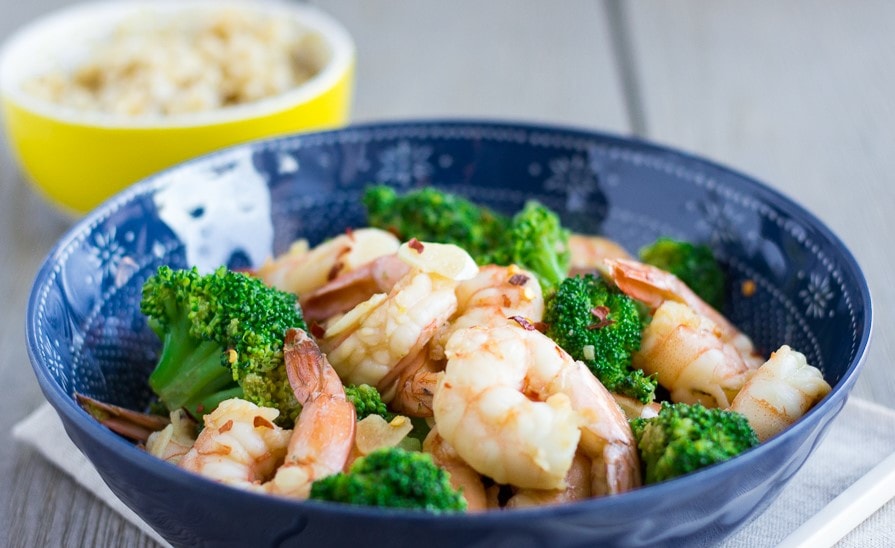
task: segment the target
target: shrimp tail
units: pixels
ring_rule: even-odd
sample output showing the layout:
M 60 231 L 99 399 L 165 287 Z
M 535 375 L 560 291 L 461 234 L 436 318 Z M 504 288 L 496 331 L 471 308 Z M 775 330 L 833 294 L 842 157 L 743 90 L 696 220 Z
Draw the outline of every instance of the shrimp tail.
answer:
M 343 470 L 354 445 L 356 430 L 356 411 L 353 404 L 347 400 L 341 380 L 315 342 L 303 330 L 292 328 L 287 331 L 285 339 L 284 356 L 288 378 L 297 400 L 303 406 L 290 441 L 285 462 L 277 471 L 276 476 L 266 487 L 270 493 L 306 498 L 314 481 Z
M 285 334 L 284 354 L 287 376 L 297 401 L 304 406 L 309 404 L 320 395 L 326 395 L 331 398 L 345 400 L 344 389 L 340 378 L 314 340 L 304 331 L 297 328 L 290 328 Z
M 380 257 L 356 269 L 340 275 L 321 287 L 301 297 L 302 310 L 307 321 L 323 321 L 336 315 L 348 311 L 377 293 L 388 293 L 400 279 L 409 272 L 410 267 L 393 254 Z

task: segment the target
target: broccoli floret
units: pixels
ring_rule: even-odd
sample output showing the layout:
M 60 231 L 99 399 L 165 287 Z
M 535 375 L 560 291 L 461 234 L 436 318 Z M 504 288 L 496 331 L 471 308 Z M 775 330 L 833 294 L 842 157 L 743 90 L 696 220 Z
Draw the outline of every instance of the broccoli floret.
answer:
M 502 242 L 509 219 L 490 210 L 455 195 L 427 187 L 398 196 L 395 190 L 387 186 L 378 185 L 367 188 L 362 199 L 367 211 L 368 222 L 370 226 L 387 230 L 406 240 L 414 237 L 420 240 L 455 244 L 465 249 L 477 263 L 484 264 L 497 243 Z
M 258 279 L 220 267 L 212 274 L 200 275 L 195 268 L 175 270 L 163 265 L 142 287 L 141 311 L 148 317 L 150 326 L 162 340 L 162 350 L 158 363 L 149 378 L 149 385 L 169 410 L 184 408 L 195 416 L 210 412 L 222 401 L 231 397 L 242 397 L 256 404 L 281 410 L 278 422 L 291 426 L 300 409 L 287 379 L 283 358 L 284 333 L 291 327 L 306 329 L 295 295 L 271 288 Z
M 359 421 L 370 415 L 378 415 L 389 422 L 395 415 L 389 412 L 386 405 L 382 400 L 379 391 L 374 387 L 367 384 L 361 384 L 359 385 L 347 385 L 345 388 L 346 398 L 355 406 L 357 419 Z
M 708 409 L 700 404 L 670 403 L 664 401 L 657 417 L 633 419 L 630 423 L 636 439 L 644 469 L 645 483 L 650 484 L 667 480 L 731 458 L 759 444 L 759 440 L 745 417 L 737 412 L 719 409 Z
M 565 279 L 569 269 L 571 257 L 569 245 L 569 231 L 563 227 L 557 214 L 536 201 L 529 201 L 512 219 L 504 247 L 495 250 L 493 263 L 504 265 L 515 264 L 535 274 L 545 293 L 551 292 Z
M 608 390 L 633 397 L 644 403 L 653 401 L 657 382 L 655 378 L 646 375 L 640 370 L 631 368 L 631 355 L 640 348 L 642 333 L 642 322 L 635 302 L 600 278 L 587 274 L 565 279 L 552 296 L 547 299 L 544 320 L 547 325 L 546 334 L 575 359 L 583 361 Z
M 464 511 L 467 503 L 460 492 L 451 486 L 447 472 L 433 463 L 430 455 L 393 447 L 380 449 L 354 461 L 348 472 L 332 475 L 314 482 L 311 487 L 310 498 L 359 505 L 399 508 L 419 509 L 435 512 Z
M 570 263 L 569 232 L 562 227 L 559 217 L 547 207 L 535 201 L 530 201 L 513 217 L 509 218 L 457 196 L 429 187 L 409 192 L 401 196 L 388 186 L 373 186 L 366 189 L 363 199 L 370 225 L 391 231 L 403 239 L 415 238 L 423 240 L 455 244 L 465 249 L 479 265 L 490 264 L 506 265 L 515 264 L 537 275 L 545 293 L 553 290 L 566 275 Z
M 687 285 L 706 302 L 720 311 L 724 304 L 724 297 L 725 275 L 710 248 L 705 245 L 695 245 L 688 242 L 663 237 L 640 250 L 639 254 L 642 261 L 672 273 Z

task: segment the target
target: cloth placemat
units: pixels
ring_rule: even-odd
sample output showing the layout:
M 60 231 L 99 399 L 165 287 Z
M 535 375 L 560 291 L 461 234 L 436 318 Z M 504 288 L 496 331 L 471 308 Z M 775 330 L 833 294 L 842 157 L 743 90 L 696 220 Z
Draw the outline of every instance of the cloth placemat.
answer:
M 831 427 L 826 438 L 773 504 L 764 513 L 724 542 L 724 548 L 750 548 L 776 545 L 805 521 L 895 450 L 895 411 L 865 400 L 851 398 Z M 164 546 L 169 546 L 157 533 L 118 499 L 104 483 L 89 461 L 75 447 L 65 434 L 60 420 L 49 404 L 45 403 L 13 428 L 13 438 L 33 448 L 124 517 Z M 887 548 L 895 545 L 895 503 L 890 502 L 840 542 L 840 547 Z

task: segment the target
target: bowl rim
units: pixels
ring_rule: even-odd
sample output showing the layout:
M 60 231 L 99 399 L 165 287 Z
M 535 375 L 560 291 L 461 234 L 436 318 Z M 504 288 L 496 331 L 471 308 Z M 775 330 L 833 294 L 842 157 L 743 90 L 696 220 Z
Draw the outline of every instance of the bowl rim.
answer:
M 284 0 L 95 0 L 48 12 L 23 25 L 0 46 L 0 97 L 11 104 L 45 118 L 67 124 L 105 129 L 142 130 L 202 127 L 243 121 L 272 115 L 308 102 L 334 88 L 352 69 L 357 49 L 352 37 L 342 23 L 318 7 L 304 3 L 289 3 Z M 22 77 L 10 67 L 30 42 L 44 42 L 48 33 L 58 31 L 57 27 L 73 26 L 81 29 L 97 14 L 104 14 L 118 22 L 140 11 L 162 13 L 204 11 L 222 11 L 228 9 L 244 10 L 262 15 L 287 16 L 304 28 L 320 37 L 329 49 L 327 63 L 311 78 L 280 94 L 233 106 L 185 114 L 137 116 L 130 118 L 105 112 L 85 111 L 33 97 L 21 89 Z
M 827 427 L 842 409 L 866 359 L 873 328 L 874 316 L 870 290 L 860 265 L 844 242 L 816 216 L 781 192 L 753 177 L 705 158 L 647 140 L 582 127 L 536 122 L 478 118 L 451 117 L 447 118 L 414 118 L 357 123 L 339 129 L 293 134 L 256 140 L 224 148 L 183 162 L 145 178 L 105 201 L 67 231 L 51 250 L 40 267 L 31 290 L 26 316 L 26 339 L 30 361 L 44 394 L 60 416 L 77 424 L 80 430 L 98 443 L 117 450 L 119 456 L 148 472 L 192 488 L 256 497 L 258 503 L 327 509 L 361 517 L 385 517 L 419 521 L 435 521 L 461 524 L 473 520 L 485 523 L 515 520 L 517 516 L 572 516 L 600 510 L 604 505 L 622 505 L 638 508 L 648 504 L 658 496 L 673 495 L 695 481 L 712 481 L 725 478 L 732 467 L 760 461 L 762 457 L 796 433 L 807 436 L 811 428 L 809 417 L 830 412 L 822 424 L 814 443 L 815 448 L 827 431 Z M 289 499 L 240 490 L 182 470 L 138 448 L 104 427 L 78 406 L 72 395 L 65 393 L 39 363 L 36 349 L 38 341 L 32 321 L 35 317 L 38 289 L 54 268 L 54 262 L 66 247 L 118 208 L 140 195 L 153 192 L 167 184 L 176 184 L 178 173 L 215 161 L 223 161 L 243 148 L 278 147 L 293 141 L 312 141 L 320 137 L 350 135 L 354 132 L 420 129 L 432 127 L 480 127 L 565 134 L 639 148 L 695 163 L 737 178 L 752 192 L 781 206 L 793 215 L 806 221 L 836 248 L 842 258 L 842 265 L 857 282 L 864 309 L 859 321 L 865 326 L 850 364 L 828 395 L 782 433 L 731 459 L 674 479 L 611 496 L 592 498 L 568 504 L 518 509 L 508 512 L 462 513 L 435 514 L 386 508 L 355 506 L 322 501 Z

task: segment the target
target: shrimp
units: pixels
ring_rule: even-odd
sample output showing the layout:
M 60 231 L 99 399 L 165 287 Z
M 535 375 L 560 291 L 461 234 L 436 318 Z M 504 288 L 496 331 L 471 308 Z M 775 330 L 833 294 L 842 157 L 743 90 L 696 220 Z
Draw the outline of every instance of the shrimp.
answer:
M 423 443 L 423 452 L 430 454 L 435 464 L 449 472 L 449 480 L 453 488 L 460 490 L 467 502 L 467 510 L 471 512 L 482 511 L 488 509 L 490 505 L 481 475 L 466 463 L 446 441 L 437 433 L 437 426 L 432 428 Z
M 448 362 L 436 388 L 433 400 L 434 417 L 440 434 L 472 468 L 500 483 L 531 489 L 564 489 L 568 472 L 578 448 L 593 462 L 591 469 L 591 493 L 596 494 L 620 493 L 640 484 L 639 461 L 632 432 L 623 414 L 608 392 L 581 362 L 577 362 L 542 333 L 509 324 L 492 328 L 472 327 L 456 332 L 449 340 L 445 349 Z
M 657 402 L 644 403 L 634 398 L 616 393 L 611 394 L 628 420 L 636 418 L 651 418 L 656 417 L 661 409 L 661 405 Z
M 346 312 L 378 293 L 388 293 L 410 270 L 409 266 L 394 254 L 379 257 L 366 264 L 344 273 L 311 292 L 301 296 L 300 300 L 304 317 L 308 322 L 322 322 L 338 314 Z
M 430 357 L 430 352 L 425 348 L 421 351 L 417 352 L 407 364 L 395 372 L 397 380 L 391 384 L 387 378 L 384 383 L 392 387 L 392 393 L 386 395 L 390 401 L 390 406 L 395 412 L 414 417 L 432 417 L 432 399 L 438 380 L 438 376 L 444 369 L 444 360 L 435 360 Z
M 673 301 L 687 305 L 697 313 L 709 319 L 714 325 L 722 341 L 731 344 L 742 356 L 743 360 L 750 369 L 755 369 L 765 361 L 756 351 L 751 340 L 726 319 L 722 314 L 706 303 L 685 284 L 672 274 L 659 268 L 632 260 L 620 259 L 606 259 L 606 264 L 609 271 L 609 276 L 621 291 L 633 298 L 644 303 L 655 311 L 664 301 Z
M 569 238 L 569 247 L 571 256 L 570 275 L 582 274 L 596 271 L 608 276 L 608 271 L 605 261 L 607 259 L 633 259 L 627 250 L 612 240 L 598 236 L 589 236 L 578 234 L 571 234 Z
M 284 355 L 287 374 L 297 400 L 302 406 L 294 431 L 289 440 L 285 462 L 277 469 L 275 477 L 263 487 L 267 493 L 307 499 L 312 483 L 316 480 L 342 471 L 355 444 L 356 422 L 355 406 L 347 400 L 342 382 L 317 345 L 303 330 L 291 329 L 286 332 Z
M 427 350 L 422 352 L 401 371 L 396 372 L 398 377 L 395 396 L 391 400 L 391 405 L 396 411 L 415 416 L 425 417 L 432 416 L 432 397 L 438 373 L 444 369 L 444 345 L 453 333 L 470 326 L 495 327 L 506 324 L 510 318 L 523 318 L 531 323 L 537 323 L 543 319 L 544 303 L 540 285 L 532 274 L 514 265 L 508 266 L 485 265 L 476 276 L 459 284 L 455 291 L 458 303 L 458 310 L 452 319 L 441 327 L 428 345 Z
M 656 310 L 650 323 L 644 328 L 640 350 L 632 355 L 632 366 L 641 369 L 648 374 L 655 374 L 659 383 L 669 390 L 672 401 L 690 403 L 698 402 L 708 407 L 728 407 L 732 399 L 743 386 L 752 372 L 736 349 L 721 338 L 714 323 L 686 305 L 672 301 L 665 301 Z
M 591 497 L 591 461 L 579 451 L 574 458 L 565 479 L 566 487 L 562 489 L 552 490 L 524 489 L 518 489 L 506 503 L 506 508 L 517 508 L 541 506 L 551 504 L 559 504 L 583 500 Z
M 753 375 L 733 400 L 730 409 L 744 414 L 762 442 L 778 433 L 794 422 L 810 409 L 832 389 L 824 379 L 821 372 L 816 368 L 808 364 L 805 356 L 783 344 Z
M 150 434 L 146 442 L 146 451 L 161 459 L 175 464 L 179 463 L 183 456 L 191 449 L 195 442 L 197 424 L 184 409 L 179 409 L 170 413 L 170 424 L 163 429 Z
M 439 327 L 449 319 L 456 309 L 457 301 L 454 291 L 459 282 L 474 276 L 478 269 L 471 257 L 459 247 L 445 244 L 421 243 L 414 240 L 402 245 L 397 256 L 410 265 L 410 270 L 387 295 L 377 294 L 355 307 L 340 318 L 327 326 L 319 343 L 345 384 L 369 384 L 377 387 L 387 403 L 394 392 L 395 373 L 402 371 L 423 349 Z
M 649 265 L 625 260 L 608 260 L 608 264 L 612 279 L 623 292 L 651 307 L 654 311 L 651 322 L 644 328 L 640 350 L 632 356 L 632 365 L 648 374 L 655 374 L 660 384 L 669 390 L 673 401 L 691 403 L 699 402 L 708 407 L 726 407 L 755 370 L 758 357 L 750 340 L 725 319 L 722 315 L 705 303 L 674 275 Z
M 257 406 L 250 402 L 236 398 L 224 401 L 211 413 L 204 417 L 205 426 L 193 446 L 179 462 L 179 466 L 220 482 L 252 490 L 284 496 L 307 498 L 311 484 L 315 480 L 341 471 L 354 445 L 356 418 L 354 406 L 345 398 L 344 387 L 314 342 L 302 330 L 290 329 L 286 334 L 284 353 L 289 380 L 297 399 L 303 407 L 293 430 L 283 429 L 273 423 L 280 413 L 275 409 Z
M 103 402 L 80 393 L 75 393 L 75 398 L 80 406 L 99 422 L 114 432 L 136 442 L 145 443 L 151 434 L 164 428 L 170 423 L 169 419 L 160 415 L 143 413 Z
M 273 422 L 280 413 L 275 409 L 261 407 L 241 399 L 233 398 L 220 403 L 213 412 L 204 416 L 204 428 L 193 445 L 180 460 L 177 466 L 225 484 L 250 489 L 268 480 L 286 455 L 287 447 L 292 431 L 278 427 Z
M 480 268 L 478 275 L 459 284 L 456 290 L 458 310 L 455 316 L 443 328 L 434 340 L 430 353 L 436 360 L 444 357 L 443 347 L 454 332 L 471 326 L 494 327 L 506 324 L 508 318 L 521 317 L 532 323 L 542 322 L 544 312 L 544 301 L 540 284 L 534 275 L 514 265 L 506 266 L 488 265 Z
M 315 290 L 343 273 L 349 272 L 381 256 L 392 254 L 396 252 L 400 243 L 396 237 L 387 231 L 373 228 L 363 228 L 337 236 L 309 250 L 307 240 L 297 240 L 290 248 L 288 252 L 266 262 L 254 273 L 267 284 L 282 290 L 301 295 Z

